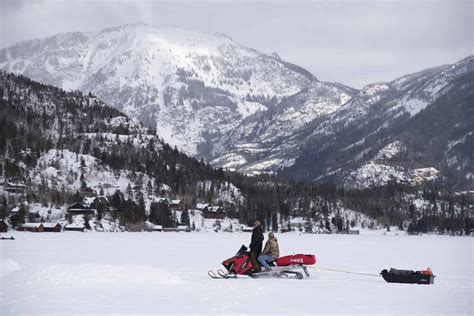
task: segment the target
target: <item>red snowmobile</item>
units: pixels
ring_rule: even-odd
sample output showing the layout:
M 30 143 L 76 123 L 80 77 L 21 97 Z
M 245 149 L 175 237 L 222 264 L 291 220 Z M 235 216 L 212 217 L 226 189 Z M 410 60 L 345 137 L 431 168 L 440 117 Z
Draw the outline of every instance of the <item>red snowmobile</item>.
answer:
M 227 271 L 220 269 L 216 273 L 211 270 L 207 272 L 209 276 L 214 279 L 221 279 L 236 278 L 240 275 L 245 275 L 254 278 L 266 277 L 287 278 L 293 277 L 291 278 L 303 279 L 305 274 L 308 278 L 310 275 L 308 271 L 307 266 L 316 264 L 316 259 L 315 255 L 309 254 L 299 254 L 284 256 L 272 261 L 268 262 L 271 267 L 271 271 L 255 272 L 251 261 L 250 260 L 250 254 L 245 246 L 243 245 L 236 254 L 236 255 L 222 262 L 223 265 Z

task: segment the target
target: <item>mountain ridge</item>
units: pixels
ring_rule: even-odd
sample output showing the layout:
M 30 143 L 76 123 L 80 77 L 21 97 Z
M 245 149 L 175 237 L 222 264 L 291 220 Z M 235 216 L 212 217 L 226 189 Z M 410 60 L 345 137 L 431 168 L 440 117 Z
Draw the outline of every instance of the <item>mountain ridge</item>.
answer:
M 353 176 L 363 167 L 364 175 L 372 164 L 377 152 L 399 140 L 395 134 L 440 97 L 449 93 L 451 83 L 464 74 L 472 72 L 474 56 L 469 56 L 454 64 L 434 67 L 400 77 L 388 82 L 368 84 L 360 90 L 337 83 L 320 81 L 312 74 L 299 66 L 284 61 L 276 54 L 267 55 L 241 45 L 222 34 L 195 32 L 176 27 L 157 27 L 141 23 L 108 28 L 94 33 L 67 33 L 40 40 L 28 41 L 0 50 L 0 69 L 16 70 L 36 80 L 69 89 L 76 88 L 86 92 L 91 91 L 131 117 L 154 129 L 165 141 L 195 157 L 203 158 L 217 166 L 250 174 L 273 173 L 314 181 L 336 181 L 340 183 L 362 185 Z M 418 175 L 416 169 L 435 168 L 442 178 L 446 158 L 420 167 L 416 161 L 405 161 L 396 166 L 377 166 L 376 170 L 384 170 L 403 180 L 411 174 Z M 333 177 L 337 172 L 345 176 Z
M 299 92 L 318 79 L 314 75 L 298 66 L 236 43 L 227 36 L 188 31 L 180 28 L 156 27 L 141 23 L 110 28 L 94 33 L 77 33 L 59 34 L 45 39 L 22 42 L 0 51 L 0 69 L 22 74 L 44 83 L 61 87 L 67 90 L 77 89 L 93 93 L 129 115 L 140 120 L 146 125 L 161 132 L 166 141 L 196 156 L 207 156 L 207 153 L 197 153 L 197 145 L 207 142 L 202 133 L 224 134 L 233 129 L 242 119 L 259 111 L 264 111 L 277 104 L 284 98 Z

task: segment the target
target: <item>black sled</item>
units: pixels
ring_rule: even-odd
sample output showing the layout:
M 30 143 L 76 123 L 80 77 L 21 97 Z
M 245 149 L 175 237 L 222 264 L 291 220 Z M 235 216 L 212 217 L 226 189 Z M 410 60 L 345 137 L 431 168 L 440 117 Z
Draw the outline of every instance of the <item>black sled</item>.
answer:
M 435 277 L 430 269 L 425 270 L 421 271 L 405 270 L 400 270 L 391 268 L 388 272 L 385 268 L 380 273 L 386 282 L 393 283 L 421 284 L 433 284 Z

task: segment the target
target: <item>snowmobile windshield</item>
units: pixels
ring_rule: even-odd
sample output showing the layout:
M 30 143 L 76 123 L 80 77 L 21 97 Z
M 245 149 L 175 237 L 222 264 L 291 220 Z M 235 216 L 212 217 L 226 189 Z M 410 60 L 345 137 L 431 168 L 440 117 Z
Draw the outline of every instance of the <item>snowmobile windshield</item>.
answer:
M 237 250 L 236 256 L 244 254 L 247 250 L 247 247 L 244 245 L 242 245 L 238 251 Z

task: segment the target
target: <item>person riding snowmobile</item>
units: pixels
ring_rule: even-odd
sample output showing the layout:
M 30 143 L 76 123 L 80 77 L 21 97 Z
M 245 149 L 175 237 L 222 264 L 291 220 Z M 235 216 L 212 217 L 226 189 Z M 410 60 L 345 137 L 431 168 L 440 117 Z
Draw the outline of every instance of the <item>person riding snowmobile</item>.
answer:
M 268 239 L 262 252 L 258 257 L 258 261 L 264 268 L 265 266 L 265 271 L 271 271 L 271 269 L 267 262 L 268 261 L 277 259 L 279 256 L 279 250 L 278 241 L 273 232 L 268 233 Z
M 251 242 L 249 246 L 250 252 L 250 259 L 254 268 L 254 272 L 261 272 L 260 265 L 257 260 L 257 259 L 260 254 L 262 250 L 262 246 L 264 238 L 263 229 L 260 222 L 259 221 L 255 221 L 254 226 L 252 233 Z

